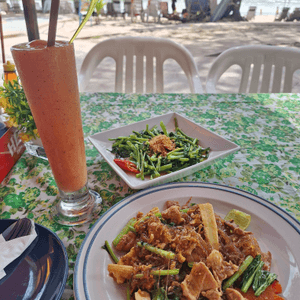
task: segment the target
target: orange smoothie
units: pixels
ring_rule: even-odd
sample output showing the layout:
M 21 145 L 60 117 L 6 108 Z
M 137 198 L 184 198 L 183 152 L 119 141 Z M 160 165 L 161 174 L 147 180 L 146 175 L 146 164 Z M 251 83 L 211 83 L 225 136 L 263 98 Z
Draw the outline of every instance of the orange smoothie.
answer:
M 64 192 L 74 192 L 84 187 L 87 182 L 87 175 L 85 151 L 77 77 L 74 50 L 74 45 L 64 41 L 56 41 L 55 46 L 51 47 L 47 47 L 47 41 L 36 40 L 31 42 L 17 45 L 12 47 L 11 50 L 17 70 L 34 118 L 56 182 L 58 187 Z

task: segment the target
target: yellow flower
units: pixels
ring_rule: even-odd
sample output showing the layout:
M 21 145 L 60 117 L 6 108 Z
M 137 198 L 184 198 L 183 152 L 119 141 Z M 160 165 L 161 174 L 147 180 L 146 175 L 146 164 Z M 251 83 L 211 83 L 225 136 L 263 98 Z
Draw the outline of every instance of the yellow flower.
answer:
M 14 117 L 10 117 L 10 118 L 7 122 L 6 120 L 6 125 L 9 127 L 18 127 L 18 125 L 16 121 L 16 118 Z
M 40 138 L 40 136 L 37 129 L 34 129 L 33 131 L 36 136 L 36 137 Z
M 32 138 L 32 136 L 26 133 L 22 132 L 20 133 L 19 134 L 20 139 L 24 142 L 27 142 L 31 140 Z
M 7 108 L 8 108 L 12 107 L 9 102 L 7 98 L 3 97 L 0 97 L 0 106 L 4 108 L 5 111 Z

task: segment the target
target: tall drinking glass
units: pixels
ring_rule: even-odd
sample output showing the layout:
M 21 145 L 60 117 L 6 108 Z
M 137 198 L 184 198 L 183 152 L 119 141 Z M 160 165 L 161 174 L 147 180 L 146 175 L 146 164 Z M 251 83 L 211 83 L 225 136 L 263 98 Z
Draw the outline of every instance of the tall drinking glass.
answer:
M 54 220 L 65 225 L 77 225 L 88 221 L 92 218 L 98 199 L 97 193 L 89 190 L 87 186 L 87 172 L 84 139 L 83 134 L 77 76 L 73 44 L 63 41 L 56 41 L 54 46 L 47 47 L 47 41 L 36 40 L 31 42 L 15 45 L 11 49 L 14 60 L 23 88 L 31 110 L 48 159 L 59 191 L 60 197 L 58 204 L 52 209 L 51 214 Z

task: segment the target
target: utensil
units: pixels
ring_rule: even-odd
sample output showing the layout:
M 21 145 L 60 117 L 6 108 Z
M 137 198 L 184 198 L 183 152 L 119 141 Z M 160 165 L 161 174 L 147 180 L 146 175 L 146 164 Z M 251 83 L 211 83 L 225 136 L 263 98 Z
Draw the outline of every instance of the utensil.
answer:
M 8 227 L 2 234 L 2 235 L 6 241 L 12 240 L 19 237 L 26 236 L 29 234 L 32 226 L 30 219 L 25 218 L 17 221 Z

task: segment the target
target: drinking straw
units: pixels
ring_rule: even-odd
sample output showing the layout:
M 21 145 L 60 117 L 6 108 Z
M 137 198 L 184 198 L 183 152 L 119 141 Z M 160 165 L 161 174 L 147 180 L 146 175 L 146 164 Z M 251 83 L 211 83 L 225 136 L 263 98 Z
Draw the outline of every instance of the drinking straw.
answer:
M 23 4 L 24 14 L 26 25 L 28 38 L 29 42 L 33 40 L 35 40 L 39 39 L 39 32 L 37 20 L 37 15 L 36 11 L 35 2 L 34 0 L 22 0 Z
M 0 26 L 1 40 L 2 56 L 2 60 L 4 65 L 6 62 L 5 58 L 4 43 L 3 35 L 2 20 L 2 16 L 0 11 Z
M 50 17 L 49 25 L 48 38 L 47 47 L 50 47 L 55 45 L 55 40 L 57 24 L 58 14 L 59 9 L 59 5 L 60 1 L 58 0 L 52 0 L 51 6 Z
M 91 0 L 87 13 L 85 17 L 79 26 L 69 42 L 70 44 L 73 43 L 73 42 L 81 30 L 92 14 L 96 5 L 98 1 L 99 0 Z

